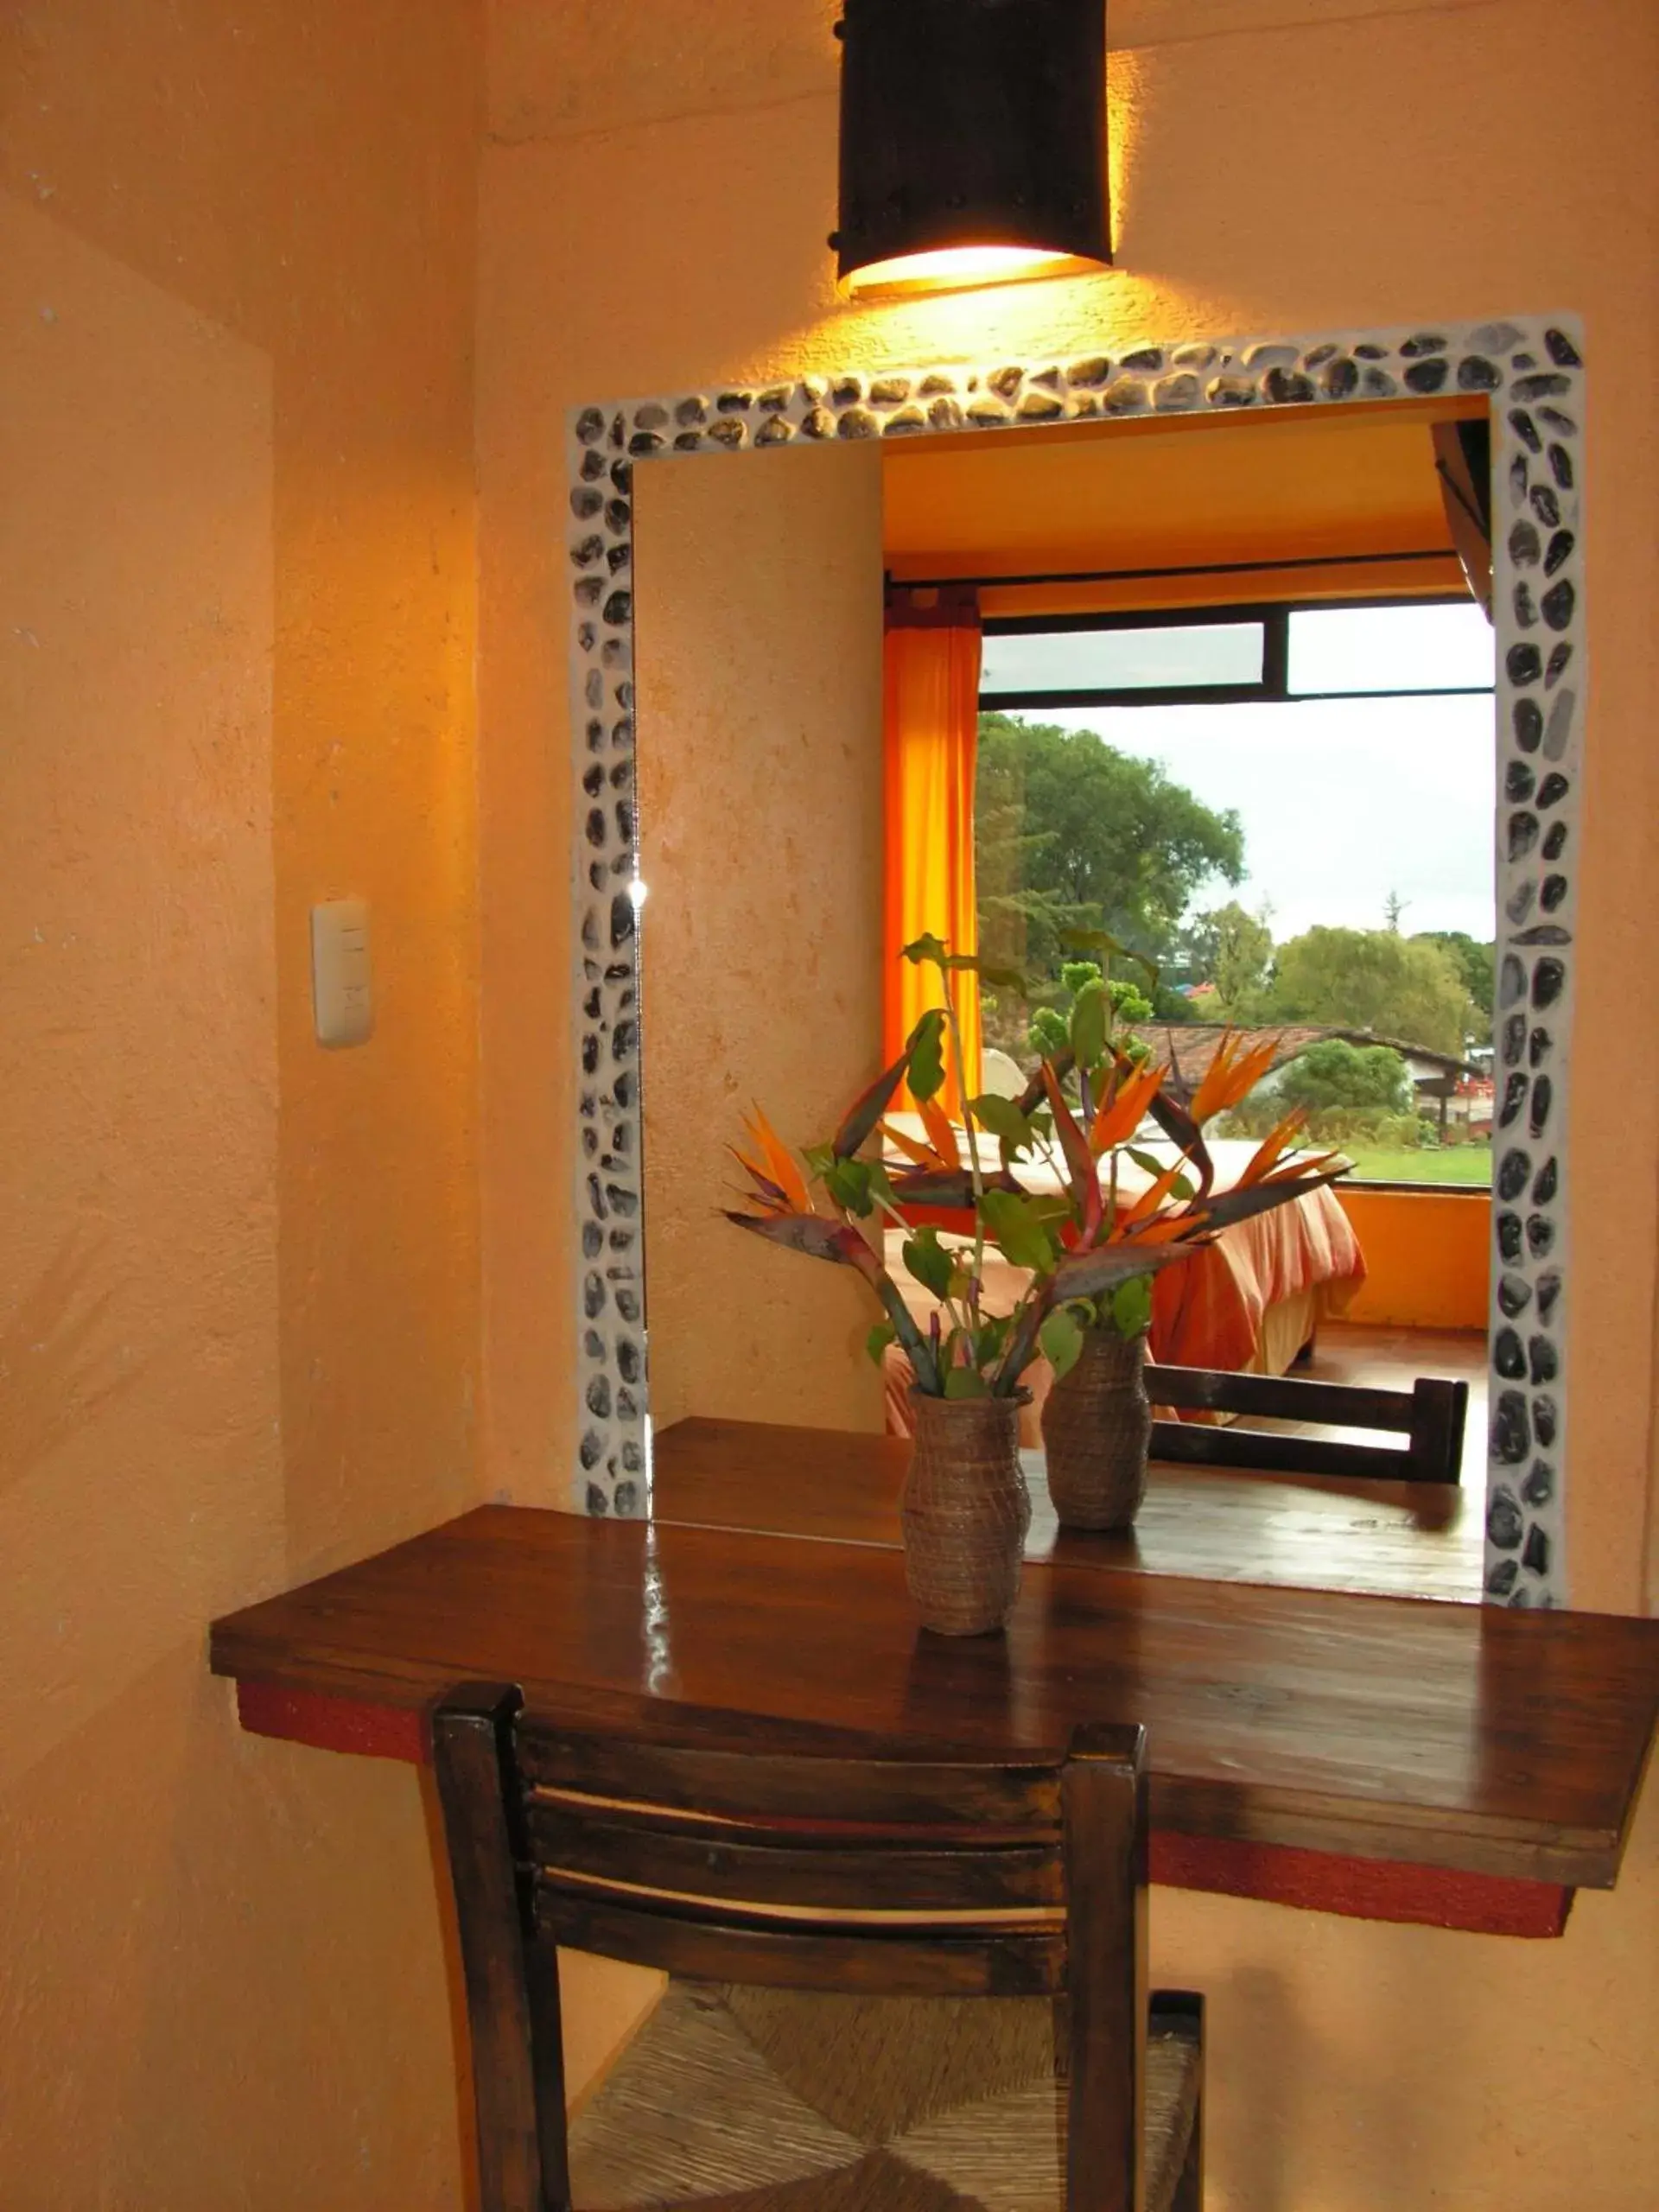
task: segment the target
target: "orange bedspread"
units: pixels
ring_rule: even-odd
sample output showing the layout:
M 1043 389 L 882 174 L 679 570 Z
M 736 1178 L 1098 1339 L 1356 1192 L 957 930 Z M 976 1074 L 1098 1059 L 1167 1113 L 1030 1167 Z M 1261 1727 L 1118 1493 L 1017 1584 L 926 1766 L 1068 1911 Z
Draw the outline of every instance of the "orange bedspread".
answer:
M 1364 1281 L 1364 1263 L 1355 1233 L 1332 1191 L 1325 1186 L 1292 1203 L 1226 1229 L 1215 1244 L 1160 1274 L 1155 1281 L 1149 1351 L 1155 1362 L 1235 1370 L 1249 1367 L 1255 1353 L 1267 1308 L 1309 1289 L 1324 1287 L 1323 1311 L 1328 1314 L 1343 1312 Z
M 1149 1350 L 1155 1361 L 1236 1370 L 1249 1366 L 1261 1340 L 1262 1318 L 1268 1308 L 1313 1289 L 1323 1289 L 1322 1312 L 1342 1313 L 1366 1279 L 1363 1255 L 1352 1227 L 1330 1187 L 1324 1186 L 1299 1199 L 1225 1229 L 1215 1243 L 1156 1278 Z M 1255 1152 L 1253 1141 L 1223 1138 L 1210 1142 L 1217 1192 L 1233 1188 Z M 996 1258 L 987 1268 L 986 1293 L 992 1311 L 1007 1311 L 1025 1279 Z M 1120 1196 L 1134 1197 L 1151 1180 L 1147 1170 L 1121 1154 L 1114 1165 Z M 909 1301 L 924 1313 L 931 1303 L 902 1268 L 896 1239 L 889 1236 L 888 1262 Z M 921 1208 L 916 1217 L 934 1220 L 946 1234 L 972 1236 L 972 1217 Z M 1024 1163 L 1020 1178 L 1032 1190 L 1058 1189 L 1058 1178 L 1042 1164 Z M 1175 1156 L 1173 1147 L 1156 1137 L 1143 1141 L 1153 1166 Z M 891 1119 L 908 1134 L 922 1135 L 919 1118 L 899 1114 Z

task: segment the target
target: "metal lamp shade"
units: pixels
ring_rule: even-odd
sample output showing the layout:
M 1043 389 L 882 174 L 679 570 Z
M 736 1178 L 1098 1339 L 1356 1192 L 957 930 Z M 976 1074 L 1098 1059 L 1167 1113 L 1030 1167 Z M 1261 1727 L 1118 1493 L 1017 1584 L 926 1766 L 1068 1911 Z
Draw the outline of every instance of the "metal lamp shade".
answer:
M 840 127 L 840 229 L 831 236 L 842 291 L 866 295 L 939 289 L 1109 264 L 1107 175 L 1105 0 L 845 0 Z

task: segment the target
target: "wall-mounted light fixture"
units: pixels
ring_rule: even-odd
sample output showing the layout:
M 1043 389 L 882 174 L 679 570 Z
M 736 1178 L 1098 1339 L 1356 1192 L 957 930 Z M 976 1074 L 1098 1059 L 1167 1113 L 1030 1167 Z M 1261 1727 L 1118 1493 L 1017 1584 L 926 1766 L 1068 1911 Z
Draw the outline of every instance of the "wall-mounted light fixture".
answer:
M 954 288 L 1105 267 L 1111 261 L 1107 179 L 1105 0 L 845 0 L 840 122 L 839 229 L 830 236 L 843 293 L 874 296 Z

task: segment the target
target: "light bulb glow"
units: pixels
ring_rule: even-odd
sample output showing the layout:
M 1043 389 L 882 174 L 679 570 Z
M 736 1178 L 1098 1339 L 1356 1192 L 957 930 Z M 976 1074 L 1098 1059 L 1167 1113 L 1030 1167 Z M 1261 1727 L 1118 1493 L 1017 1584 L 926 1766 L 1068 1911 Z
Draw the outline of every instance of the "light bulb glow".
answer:
M 842 289 L 848 296 L 891 296 L 982 286 L 1046 275 L 1079 272 L 1098 265 L 1059 250 L 1004 245 L 979 245 L 948 247 L 892 257 L 851 270 L 842 281 Z
M 627 893 L 636 912 L 643 906 L 648 894 L 647 887 L 644 880 L 636 876 L 631 880 L 627 887 Z

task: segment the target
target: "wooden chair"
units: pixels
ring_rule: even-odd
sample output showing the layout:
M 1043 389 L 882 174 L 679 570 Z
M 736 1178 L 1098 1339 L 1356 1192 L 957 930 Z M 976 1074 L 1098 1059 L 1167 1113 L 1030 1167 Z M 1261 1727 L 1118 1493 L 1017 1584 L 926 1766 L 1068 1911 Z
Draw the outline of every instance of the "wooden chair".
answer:
M 782 1724 L 740 1738 L 734 1716 L 675 1708 L 672 1734 L 628 1739 L 521 1711 L 516 1688 L 468 1683 L 435 1707 L 433 1740 L 470 2016 L 481 2212 L 566 2212 L 569 2207 L 747 2205 L 826 2212 L 927 2212 L 969 2202 L 985 2167 L 1017 2179 L 1021 2203 L 1046 2166 L 1057 2212 L 1196 2212 L 1202 2202 L 1202 2005 L 1186 1993 L 1147 1998 L 1145 1978 L 1146 1794 L 1143 1731 L 1117 1726 L 1079 1731 L 1065 1757 L 1014 1764 Z M 679 1980 L 568 2133 L 560 2051 L 557 1945 L 664 1969 Z
M 1144 1370 L 1147 1395 L 1154 1405 L 1402 1433 L 1404 1446 L 1371 1445 L 1259 1428 L 1154 1420 L 1149 1453 L 1154 1459 L 1340 1477 L 1453 1484 L 1459 1484 L 1468 1400 L 1467 1382 L 1419 1376 L 1408 1392 L 1300 1379 L 1149 1364 Z

